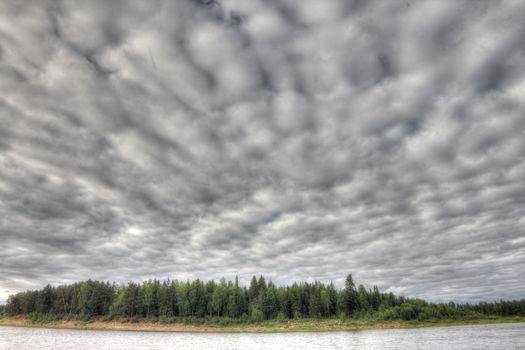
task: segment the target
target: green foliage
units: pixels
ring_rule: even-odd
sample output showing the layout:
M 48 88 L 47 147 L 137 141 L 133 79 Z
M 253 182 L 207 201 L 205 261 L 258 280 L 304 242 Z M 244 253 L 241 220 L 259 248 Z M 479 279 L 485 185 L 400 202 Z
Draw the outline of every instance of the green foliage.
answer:
M 81 314 L 87 317 L 96 316 L 102 316 L 107 315 L 115 297 L 115 286 L 101 282 L 88 280 L 88 281 L 81 283 L 78 298 L 79 309 Z
M 88 282 L 83 283 L 80 289 L 79 299 L 79 303 L 81 312 L 81 314 L 86 316 L 90 318 L 93 314 L 94 305 L 92 303 L 92 299 L 93 289 L 91 283 L 91 281 L 86 281 Z
M 160 316 L 159 318 L 159 322 L 162 324 L 168 324 L 177 323 L 177 318 L 173 317 L 164 316 Z
M 33 313 L 30 318 L 32 322 L 37 323 L 48 323 L 60 320 L 60 317 L 56 315 L 49 314 Z
M 264 320 L 264 315 L 262 311 L 258 308 L 257 307 L 253 307 L 251 310 L 250 315 L 250 321 L 253 322 L 260 322 Z
M 359 304 L 359 296 L 356 290 L 354 282 L 350 273 L 346 278 L 345 283 L 345 287 L 341 294 L 340 299 L 340 303 L 342 311 L 347 317 L 352 317 L 357 310 L 358 312 Z
M 343 289 L 337 290 L 331 282 L 328 286 L 320 282 L 295 284 L 276 287 L 271 281 L 267 282 L 263 276 L 252 278 L 248 288 L 240 286 L 237 277 L 234 282 L 221 279 L 219 283 L 212 281 L 205 283 L 197 279 L 190 282 L 148 280 L 141 284 L 131 282 L 121 286 L 104 282 L 90 280 L 83 282 L 55 287 L 49 285 L 40 290 L 28 291 L 9 296 L 7 304 L 0 308 L 0 316 L 29 315 L 34 322 L 50 322 L 60 319 L 74 319 L 88 321 L 95 316 L 107 320 L 117 318 L 131 322 L 146 320 L 150 322 L 200 324 L 204 322 L 211 324 L 228 325 L 235 323 L 258 323 L 267 320 L 307 319 L 339 317 L 343 319 L 385 320 L 426 321 L 450 319 L 475 319 L 494 316 L 525 316 L 525 300 L 459 305 L 453 303 L 443 304 L 432 304 L 419 299 L 412 299 L 380 292 L 378 288 L 367 289 L 361 285 L 356 289 L 352 276 L 348 275 Z
M 288 317 L 282 312 L 279 312 L 277 315 L 276 319 L 278 322 L 282 322 L 286 321 Z
M 149 281 L 143 283 L 143 302 L 145 314 L 145 317 L 149 317 L 151 312 L 154 307 L 154 295 L 155 293 L 152 281 L 150 279 Z
M 251 280 L 250 285 L 248 291 L 249 302 L 251 302 L 255 301 L 259 294 L 259 288 L 256 277 L 254 275 Z

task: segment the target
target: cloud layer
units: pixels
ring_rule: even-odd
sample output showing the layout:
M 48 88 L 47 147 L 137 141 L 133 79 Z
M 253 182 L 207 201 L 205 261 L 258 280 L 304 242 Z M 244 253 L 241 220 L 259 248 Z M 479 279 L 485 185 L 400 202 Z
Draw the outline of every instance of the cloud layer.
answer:
M 525 5 L 520 1 L 261 1 L 226 0 L 176 1 L 41 1 L 33 3 L 10 0 L 0 2 L 0 300 L 18 290 L 91 278 L 124 281 L 148 278 L 216 278 L 238 274 L 245 283 L 252 274 L 266 274 L 279 284 L 299 280 L 332 280 L 339 285 L 350 271 L 358 282 L 403 294 L 436 300 L 470 301 L 525 297 L 525 228 Z

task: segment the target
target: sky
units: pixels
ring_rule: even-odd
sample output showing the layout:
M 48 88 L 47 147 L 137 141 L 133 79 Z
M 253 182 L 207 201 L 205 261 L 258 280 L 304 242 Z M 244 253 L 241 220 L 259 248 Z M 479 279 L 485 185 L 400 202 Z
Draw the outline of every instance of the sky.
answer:
M 328 0 L 30 1 L 0 1 L 0 303 L 17 291 L 90 279 L 124 282 L 158 278 L 211 280 L 238 275 L 242 283 L 261 273 L 279 285 L 299 281 L 332 281 L 341 288 L 348 272 L 360 284 L 431 301 L 470 301 L 525 298 L 525 31 L 525 3 L 519 0 L 373 1 Z

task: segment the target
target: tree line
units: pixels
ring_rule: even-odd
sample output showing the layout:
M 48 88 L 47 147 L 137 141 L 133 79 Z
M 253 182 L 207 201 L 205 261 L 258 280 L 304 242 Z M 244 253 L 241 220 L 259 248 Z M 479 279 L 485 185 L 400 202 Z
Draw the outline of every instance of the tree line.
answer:
M 186 282 L 173 280 L 149 280 L 139 284 L 131 282 L 126 285 L 91 280 L 55 287 L 48 285 L 42 289 L 17 293 L 9 297 L 4 311 L 9 315 L 52 315 L 58 318 L 122 317 L 131 319 L 150 318 L 170 319 L 187 318 L 229 318 L 244 321 L 260 321 L 274 319 L 352 317 L 356 318 L 369 317 L 384 319 L 424 320 L 437 318 L 476 317 L 486 315 L 509 316 L 517 315 L 525 316 L 525 300 L 474 304 L 434 304 L 418 299 L 413 299 L 382 292 L 375 286 L 371 289 L 367 289 L 362 285 L 356 286 L 351 275 L 347 275 L 344 288 L 338 290 L 333 284 L 313 283 L 294 283 L 289 286 L 278 286 L 261 276 L 257 278 L 253 276 L 249 286 L 240 286 L 237 278 L 233 281 L 227 281 L 223 278 L 219 282 L 211 281 L 205 282 L 198 279 Z

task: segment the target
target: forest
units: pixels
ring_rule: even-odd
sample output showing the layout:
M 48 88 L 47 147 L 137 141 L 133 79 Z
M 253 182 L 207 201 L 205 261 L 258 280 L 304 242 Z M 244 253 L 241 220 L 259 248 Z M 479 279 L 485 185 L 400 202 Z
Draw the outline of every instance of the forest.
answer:
M 470 304 L 433 304 L 420 299 L 410 298 L 382 292 L 375 286 L 369 290 L 362 285 L 356 286 L 351 275 L 347 275 L 344 288 L 336 289 L 333 284 L 313 283 L 294 283 L 288 286 L 278 286 L 262 277 L 252 277 L 249 286 L 240 286 L 237 278 L 233 281 L 205 281 L 150 280 L 139 283 L 131 282 L 125 285 L 91 280 L 67 285 L 55 286 L 48 285 L 40 290 L 32 290 L 11 295 L 2 311 L 9 316 L 24 315 L 38 318 L 44 316 L 60 319 L 77 319 L 88 320 L 94 318 L 109 320 L 116 318 L 137 322 L 144 319 L 174 322 L 191 319 L 212 319 L 221 318 L 247 323 L 275 319 L 279 320 L 309 318 L 370 318 L 378 320 L 417 320 L 478 318 L 488 316 L 525 316 L 525 300 Z

